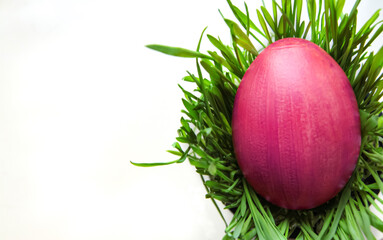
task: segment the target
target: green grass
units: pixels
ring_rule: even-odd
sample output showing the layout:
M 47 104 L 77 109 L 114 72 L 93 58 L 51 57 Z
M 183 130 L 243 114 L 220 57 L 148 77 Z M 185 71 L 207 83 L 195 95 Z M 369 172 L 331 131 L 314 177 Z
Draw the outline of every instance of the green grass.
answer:
M 168 150 L 179 158 L 168 163 L 132 164 L 145 167 L 181 163 L 188 159 L 200 175 L 207 192 L 206 197 L 212 200 L 226 224 L 224 239 L 249 239 L 270 240 L 287 239 L 294 233 L 298 239 L 364 239 L 375 239 L 370 231 L 371 225 L 383 233 L 383 221 L 368 209 L 372 204 L 379 212 L 383 212 L 374 201 L 383 202 L 375 192 L 383 191 L 382 173 L 383 169 L 383 150 L 381 146 L 383 134 L 383 117 L 379 116 L 383 109 L 383 103 L 379 102 L 383 94 L 383 47 L 376 53 L 370 52 L 369 47 L 380 35 L 383 30 L 383 22 L 378 22 L 379 10 L 375 12 L 367 22 L 358 29 L 356 25 L 360 0 L 356 1 L 354 6 L 349 13 L 342 12 L 346 0 L 307 0 L 307 5 L 300 0 L 283 0 L 279 2 L 273 1 L 271 11 L 262 6 L 251 15 L 246 3 L 242 11 L 227 0 L 236 20 L 224 19 L 223 23 L 227 25 L 232 40 L 230 44 L 223 43 L 218 37 L 207 35 L 207 40 L 216 48 L 203 54 L 199 51 L 204 32 L 202 34 L 196 50 L 148 44 L 149 48 L 174 56 L 196 58 L 197 74 L 188 73 L 184 80 L 195 84 L 195 93 L 185 90 L 180 84 L 180 88 L 184 95 L 182 101 L 185 106 L 178 131 L 177 142 L 173 144 L 174 150 Z M 289 37 L 294 37 L 307 39 L 317 44 L 331 55 L 347 74 L 356 96 L 361 115 L 362 131 L 362 146 L 357 166 L 351 179 L 342 191 L 334 198 L 325 204 L 314 209 L 297 211 L 283 209 L 270 204 L 258 196 L 243 177 L 235 158 L 232 141 L 231 118 L 235 94 L 242 77 L 252 62 L 265 47 L 276 40 Z M 231 221 L 227 224 L 215 201 L 220 201 L 235 213 Z M 309 19 L 304 20 L 302 15 L 306 5 Z M 262 49 L 256 49 L 255 45 L 260 45 Z

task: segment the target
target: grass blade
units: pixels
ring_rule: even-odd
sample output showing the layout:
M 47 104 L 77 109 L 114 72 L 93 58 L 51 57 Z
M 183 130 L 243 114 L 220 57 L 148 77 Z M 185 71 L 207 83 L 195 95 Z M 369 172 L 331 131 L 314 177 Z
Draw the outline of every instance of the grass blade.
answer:
M 147 48 L 163 53 L 168 55 L 180 57 L 189 58 L 201 58 L 212 59 L 210 56 L 203 54 L 202 53 L 186 49 L 177 47 L 173 47 L 155 44 L 149 44 L 151 45 L 146 45 Z
M 169 165 L 177 162 L 179 160 L 174 160 L 176 161 L 166 162 L 150 163 L 138 163 L 130 161 L 134 166 L 143 167 L 151 167 L 160 166 Z
M 341 197 L 339 201 L 338 207 L 335 214 L 334 219 L 330 228 L 329 233 L 322 239 L 325 240 L 329 240 L 333 239 L 334 236 L 338 227 L 339 222 L 342 216 L 346 206 L 351 196 L 351 186 L 355 178 L 354 175 L 349 181 L 345 188 L 344 189 L 341 195 Z
M 270 34 L 268 30 L 264 19 L 262 15 L 258 9 L 257 12 L 258 19 L 261 25 L 264 32 L 269 43 L 270 45 L 273 42 L 271 38 Z

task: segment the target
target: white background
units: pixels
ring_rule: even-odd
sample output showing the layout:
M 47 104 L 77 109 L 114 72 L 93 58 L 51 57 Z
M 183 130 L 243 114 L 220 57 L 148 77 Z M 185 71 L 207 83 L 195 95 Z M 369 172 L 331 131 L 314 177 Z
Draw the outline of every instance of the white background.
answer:
M 166 152 L 174 141 L 179 124 L 182 95 L 177 85 L 188 70 L 195 72 L 194 60 L 171 57 L 146 49 L 145 44 L 156 43 L 195 49 L 200 33 L 205 26 L 209 26 L 207 32 L 229 43 L 229 33 L 217 10 L 221 9 L 224 15 L 231 18 L 230 10 L 224 0 L 200 0 L 190 1 L 164 0 L 160 1 L 86 0 L 0 0 L 0 240 L 45 240 L 168 239 L 193 239 L 214 240 L 223 237 L 224 225 L 210 200 L 204 198 L 205 191 L 198 176 L 188 163 L 156 168 L 143 169 L 132 166 L 129 161 L 146 162 L 169 161 L 175 158 Z M 383 2 L 379 0 L 361 2 L 359 20 L 363 21 L 377 9 L 383 7 Z M 255 1 L 249 1 L 250 15 L 255 16 Z M 373 46 L 377 49 L 383 44 L 381 39 Z M 211 47 L 204 38 L 203 49 Z M 232 1 L 243 8 L 243 1 Z M 225 211 L 225 216 L 229 221 L 231 214 Z

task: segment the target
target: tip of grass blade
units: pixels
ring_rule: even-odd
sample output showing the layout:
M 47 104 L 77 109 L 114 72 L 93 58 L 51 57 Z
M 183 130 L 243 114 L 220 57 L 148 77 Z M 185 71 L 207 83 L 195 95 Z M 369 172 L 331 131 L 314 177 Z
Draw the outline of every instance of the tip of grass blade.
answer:
M 162 46 L 161 45 L 155 44 L 148 44 L 144 46 L 146 47 L 153 50 L 157 50 L 158 46 Z

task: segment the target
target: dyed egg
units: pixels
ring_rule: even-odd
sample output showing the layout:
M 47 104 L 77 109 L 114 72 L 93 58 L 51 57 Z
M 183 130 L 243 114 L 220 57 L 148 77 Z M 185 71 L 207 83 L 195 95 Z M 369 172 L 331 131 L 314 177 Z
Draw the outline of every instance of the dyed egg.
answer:
M 334 197 L 345 185 L 349 179 L 356 165 L 360 149 L 361 139 L 360 118 L 356 98 L 347 76 L 334 59 L 318 46 L 307 40 L 292 38 L 287 38 L 275 42 L 267 47 L 259 54 L 246 72 L 239 86 L 235 99 L 232 119 L 233 141 L 237 160 L 246 179 L 256 192 L 272 203 L 281 207 L 289 209 L 309 209 L 319 206 Z

